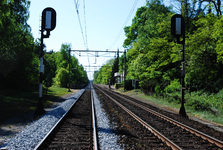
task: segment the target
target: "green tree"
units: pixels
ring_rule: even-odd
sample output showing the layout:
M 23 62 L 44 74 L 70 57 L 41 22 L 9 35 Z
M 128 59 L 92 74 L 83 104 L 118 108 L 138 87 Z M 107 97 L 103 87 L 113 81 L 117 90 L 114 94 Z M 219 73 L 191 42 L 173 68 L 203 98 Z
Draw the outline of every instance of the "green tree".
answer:
M 92 82 L 99 84 L 107 84 L 108 79 L 111 79 L 112 74 L 111 76 L 111 74 L 113 65 L 115 60 L 113 59 L 111 59 L 107 61 L 106 64 L 103 65 L 99 70 L 100 71 L 96 71 L 94 74 L 94 81 Z
M 27 22 L 29 15 L 28 9 L 31 1 L 24 0 L 20 0 L 8 1 L 4 0 L 0 2 L 1 13 L 0 14 L 0 43 L 1 47 L 0 52 L 0 72 L 1 88 L 16 88 L 21 87 L 19 88 L 27 89 L 27 87 L 37 83 L 38 81 L 38 48 L 39 48 L 37 43 L 35 43 L 31 33 L 30 32 L 31 30 Z
M 59 53 L 56 53 L 52 51 L 50 53 L 46 53 L 44 56 L 44 64 L 45 68 L 44 75 L 45 82 L 49 82 L 51 86 L 51 83 L 53 83 L 53 80 L 51 79 L 55 78 L 56 73 L 55 75 L 55 73 L 57 69 L 56 62 L 57 55 L 59 55 Z
M 197 89 L 195 90 L 200 90 L 202 89 L 209 92 L 218 92 L 219 89 L 223 88 L 222 84 L 223 82 L 222 69 L 221 69 L 223 66 L 221 61 L 217 61 L 220 60 L 221 56 L 219 51 L 220 43 L 222 37 L 219 37 L 219 33 L 222 29 L 216 26 L 220 25 L 221 19 L 219 19 L 211 13 L 204 17 L 200 17 L 197 21 L 194 21 L 194 23 L 197 28 L 197 30 L 192 34 L 191 34 L 187 40 L 186 39 L 188 48 L 187 48 L 189 55 L 188 67 L 187 80 L 189 77 L 192 84 L 192 88 Z
M 69 74 L 68 70 L 67 70 L 64 68 L 60 68 L 60 69 L 57 74 L 55 78 L 54 79 L 55 85 L 59 87 L 67 87 L 67 85 L 69 81 Z
M 160 1 L 155 0 L 153 1 L 148 1 L 146 7 L 145 5 L 140 13 L 140 15 L 137 13 L 134 19 L 141 21 L 140 24 L 137 24 L 137 36 L 131 45 L 129 45 L 130 48 L 127 53 L 127 79 L 139 79 L 141 80 L 140 84 L 143 89 L 147 90 L 151 87 L 155 87 L 156 84 L 160 84 L 165 81 L 170 79 L 170 74 L 172 74 L 172 67 L 176 67 L 174 63 L 180 60 L 178 56 L 176 59 L 175 48 L 173 52 L 172 47 L 174 46 L 172 42 L 174 40 L 170 34 L 170 30 L 168 24 L 170 24 L 170 19 L 172 15 L 170 12 L 170 8 L 164 6 Z M 135 27 L 135 21 L 133 20 L 131 27 Z M 120 63 L 120 70 L 124 69 Z M 120 62 L 123 63 L 123 58 L 122 56 Z M 128 43 L 124 42 L 124 47 L 126 43 Z M 128 35 L 126 40 L 128 40 Z M 162 76 L 165 75 L 165 78 Z
M 50 77 L 46 79 L 51 80 L 55 77 L 55 79 L 53 79 L 54 83 L 54 85 L 59 86 L 64 86 L 66 87 L 69 81 L 69 80 L 64 80 L 67 79 L 66 74 L 64 70 L 66 70 L 69 72 L 69 49 L 71 49 L 71 44 L 62 44 L 61 47 L 60 51 L 55 53 L 49 54 L 51 56 L 47 56 L 47 62 L 48 60 L 50 64 L 48 66 L 49 73 L 52 72 L 46 76 Z M 73 56 L 71 56 L 70 59 L 70 69 L 71 85 L 83 83 L 87 83 L 88 81 L 87 73 L 84 69 L 82 65 L 79 65 L 78 59 Z M 61 68 L 63 72 L 62 76 L 61 74 Z M 63 83 L 61 83 L 61 79 L 63 79 Z M 68 75 L 68 79 L 69 79 L 69 74 Z M 65 81 L 67 81 L 66 85 L 65 82 Z M 60 77 L 59 75 L 60 73 Z

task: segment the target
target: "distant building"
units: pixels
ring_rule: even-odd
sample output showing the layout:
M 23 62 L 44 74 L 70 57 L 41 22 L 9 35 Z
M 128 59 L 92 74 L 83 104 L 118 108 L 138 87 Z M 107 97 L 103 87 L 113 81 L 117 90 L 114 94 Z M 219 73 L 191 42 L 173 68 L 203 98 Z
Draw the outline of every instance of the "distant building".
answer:
M 114 75 L 115 79 L 115 83 L 122 83 L 120 82 L 124 81 L 124 74 L 125 73 L 121 74 L 118 72 L 117 71 Z

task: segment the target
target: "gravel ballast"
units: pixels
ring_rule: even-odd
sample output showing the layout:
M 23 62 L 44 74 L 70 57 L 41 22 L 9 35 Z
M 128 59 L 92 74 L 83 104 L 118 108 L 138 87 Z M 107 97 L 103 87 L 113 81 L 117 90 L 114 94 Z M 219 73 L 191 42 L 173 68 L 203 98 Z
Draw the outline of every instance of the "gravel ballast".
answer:
M 4 141 L 2 145 L 1 144 L 0 149 L 7 149 L 9 150 L 14 149 L 23 150 L 21 149 L 27 150 L 35 148 L 35 147 L 44 137 L 50 130 L 55 124 L 76 101 L 79 96 L 84 92 L 84 89 L 82 89 L 56 107 L 51 110 L 46 112 L 47 113 L 40 117 L 40 119 L 36 120 L 29 124 L 25 126 L 24 127 L 21 132 L 17 133 L 17 134 L 10 138 L 8 138 L 4 137 Z
M 113 126 L 110 122 L 105 112 L 102 107 L 101 103 L 100 103 L 98 95 L 95 92 L 93 88 L 94 104 L 96 113 L 97 123 L 98 141 L 100 149 L 107 150 L 115 150 L 124 149 L 120 147 L 121 146 L 117 144 L 118 142 L 118 136 L 114 133 Z

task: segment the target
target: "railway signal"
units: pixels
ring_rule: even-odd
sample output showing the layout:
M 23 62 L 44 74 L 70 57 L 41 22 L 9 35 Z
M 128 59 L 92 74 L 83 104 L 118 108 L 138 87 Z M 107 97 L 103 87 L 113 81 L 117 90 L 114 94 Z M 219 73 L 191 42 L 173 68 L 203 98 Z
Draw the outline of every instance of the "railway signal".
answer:
M 171 21 L 171 34 L 176 37 L 177 41 L 177 43 L 182 44 L 183 48 L 180 52 L 182 52 L 182 57 L 181 64 L 182 62 L 181 77 L 181 107 L 179 113 L 181 115 L 184 117 L 188 117 L 186 113 L 184 105 L 185 101 L 184 96 L 185 84 L 184 77 L 185 79 L 185 24 L 183 16 L 179 14 L 176 14 L 172 16 Z M 183 39 L 181 42 L 180 39 L 182 36 L 183 38 Z
M 35 109 L 34 116 L 36 116 L 40 115 L 45 114 L 45 111 L 43 107 L 42 98 L 42 85 L 44 69 L 43 60 L 43 54 L 44 56 L 43 47 L 43 38 L 49 38 L 50 34 L 50 31 L 54 30 L 56 26 L 56 12 L 53 8 L 47 7 L 42 12 L 42 16 L 41 33 L 41 44 L 40 57 L 39 74 L 40 74 L 39 81 L 40 79 L 39 88 L 39 99 L 36 110 Z M 47 34 L 44 34 L 45 33 Z

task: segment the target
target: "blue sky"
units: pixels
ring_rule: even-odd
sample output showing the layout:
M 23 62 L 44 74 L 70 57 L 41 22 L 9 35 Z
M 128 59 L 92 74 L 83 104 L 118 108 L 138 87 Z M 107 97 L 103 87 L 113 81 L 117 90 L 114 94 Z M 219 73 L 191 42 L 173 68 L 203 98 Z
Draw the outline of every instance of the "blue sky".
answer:
M 126 25 L 131 25 L 132 20 L 135 15 L 136 10 L 142 6 L 146 6 L 146 0 L 65 0 L 67 1 L 57 0 L 31 0 L 30 10 L 30 17 L 28 23 L 31 27 L 34 38 L 40 38 L 40 21 L 42 12 L 46 7 L 50 7 L 54 8 L 57 14 L 57 18 L 56 27 L 51 33 L 50 38 L 44 40 L 48 51 L 52 50 L 59 51 L 62 43 L 68 43 L 72 45 L 72 49 L 86 49 L 84 44 L 78 17 L 75 6 L 75 1 L 78 2 L 78 7 L 81 23 L 85 38 L 85 28 L 86 26 L 88 46 L 89 50 L 117 50 L 118 47 L 122 51 L 124 50 L 122 46 L 125 37 L 123 29 L 120 37 L 115 44 L 113 44 L 124 24 L 129 14 L 132 9 L 135 2 L 138 1 L 132 14 Z M 88 58 L 83 56 L 88 54 L 82 53 L 82 57 L 80 57 L 76 54 L 73 51 L 71 55 L 75 55 L 75 56 L 83 66 L 89 65 L 94 66 L 100 66 L 106 63 L 108 59 L 114 58 L 114 54 L 109 54 L 113 57 L 97 57 L 96 64 L 95 63 L 95 57 L 90 57 L 88 62 Z M 88 72 L 89 79 L 93 79 L 93 72 Z M 84 1 L 85 1 L 86 25 L 85 27 L 84 8 Z M 94 71 L 95 68 L 85 68 L 85 70 L 90 71 Z M 99 54 L 99 56 L 103 54 Z

